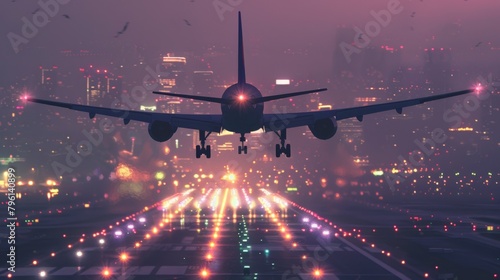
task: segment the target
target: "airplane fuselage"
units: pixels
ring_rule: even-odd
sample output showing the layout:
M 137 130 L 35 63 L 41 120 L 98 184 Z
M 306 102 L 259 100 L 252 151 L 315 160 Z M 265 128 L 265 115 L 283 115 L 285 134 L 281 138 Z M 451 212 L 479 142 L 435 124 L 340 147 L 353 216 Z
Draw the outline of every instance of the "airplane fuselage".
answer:
M 222 99 L 232 100 L 230 104 L 221 104 L 222 116 L 222 128 L 229 131 L 237 133 L 249 133 L 263 127 L 263 111 L 264 107 L 263 103 L 254 103 L 248 102 L 254 98 L 258 98 L 262 97 L 261 92 L 253 85 L 246 83 L 237 83 L 226 89 L 222 96 Z

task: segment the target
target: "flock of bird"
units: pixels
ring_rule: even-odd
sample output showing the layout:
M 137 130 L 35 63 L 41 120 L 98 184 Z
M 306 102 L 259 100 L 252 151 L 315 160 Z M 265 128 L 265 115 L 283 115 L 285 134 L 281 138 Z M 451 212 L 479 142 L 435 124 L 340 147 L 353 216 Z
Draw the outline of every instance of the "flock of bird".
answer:
M 130 22 L 127 21 L 124 25 L 122 29 L 119 31 L 117 33 L 114 37 L 115 38 L 117 38 L 124 33 L 128 28 Z M 192 24 L 187 19 L 183 19 L 184 23 L 188 26 L 192 26 Z M 33 15 L 40 11 L 41 9 L 39 6 L 38 8 L 34 10 L 31 14 Z M 61 16 L 65 18 L 69 20 L 72 18 L 67 14 L 64 14 Z M 196 0 L 191 0 L 191 3 L 194 3 L 195 1 Z M 16 2 L 16 0 L 12 0 L 12 2 Z
M 114 38 L 117 38 L 124 33 L 128 28 L 130 22 L 126 22 L 122 29 L 115 34 Z M 192 25 L 190 21 L 186 19 L 183 19 L 183 20 L 186 25 L 187 26 L 191 27 Z M 62 16 L 67 19 L 69 20 L 72 18 L 67 14 L 63 14 Z M 414 10 L 410 15 L 411 18 L 415 18 L 416 14 L 416 13 Z M 477 48 L 480 47 L 483 42 L 479 42 L 473 47 Z M 37 13 L 40 9 L 41 8 L 38 8 L 31 13 L 33 14 Z M 413 26 L 412 26 L 409 28 L 413 31 L 415 30 Z M 195 1 L 196 0 L 191 0 L 191 3 L 194 3 Z M 12 2 L 16 2 L 16 0 L 12 0 Z M 362 35 L 361 34 L 359 39 L 361 39 Z M 423 2 L 423 0 L 419 0 L 422 2 Z M 468 0 L 463 0 L 466 1 Z

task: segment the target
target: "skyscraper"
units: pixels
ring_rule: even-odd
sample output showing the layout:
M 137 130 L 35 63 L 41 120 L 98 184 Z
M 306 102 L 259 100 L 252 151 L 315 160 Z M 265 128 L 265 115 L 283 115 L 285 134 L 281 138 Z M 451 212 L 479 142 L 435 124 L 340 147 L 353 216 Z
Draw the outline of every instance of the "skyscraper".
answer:
M 211 96 L 212 94 L 214 84 L 213 77 L 213 71 L 194 71 L 193 74 L 193 93 L 197 95 L 200 95 Z
M 89 70 L 85 71 L 86 87 L 86 101 L 87 105 L 98 106 L 110 106 L 115 98 L 119 98 L 119 97 L 122 92 L 122 77 L 120 76 L 115 77 L 114 75 L 107 70 L 93 69 L 92 66 Z
M 179 57 L 171 56 L 168 54 L 162 58 L 162 63 L 163 69 L 159 75 L 159 79 L 161 87 L 161 90 L 170 91 L 187 92 L 188 87 L 186 71 L 186 64 L 187 62 L 185 57 Z
M 451 78 L 453 73 L 452 68 L 452 54 L 451 49 L 447 48 L 429 48 L 424 50 L 424 74 L 426 78 L 429 87 L 438 92 L 446 92 L 451 90 Z
M 195 95 L 210 96 L 214 96 L 213 87 L 214 89 L 213 71 L 193 71 L 193 94 Z M 195 113 L 199 112 L 202 113 L 218 113 L 217 108 L 220 112 L 219 106 L 211 102 L 207 102 L 192 100 L 189 105 L 191 109 Z
M 58 84 L 57 79 L 57 71 L 58 67 L 57 66 L 53 66 L 49 68 L 46 68 L 40 67 L 41 72 L 40 91 L 41 97 L 43 98 L 58 99 L 56 95 L 56 89 Z

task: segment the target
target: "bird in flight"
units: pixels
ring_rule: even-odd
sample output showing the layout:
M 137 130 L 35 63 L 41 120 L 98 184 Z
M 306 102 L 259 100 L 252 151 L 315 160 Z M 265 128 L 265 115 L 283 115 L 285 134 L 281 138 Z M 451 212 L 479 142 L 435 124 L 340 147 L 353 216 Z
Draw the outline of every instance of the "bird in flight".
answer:
M 117 32 L 117 35 L 116 33 L 115 38 L 119 37 L 121 35 L 127 30 L 129 23 L 130 22 L 126 22 L 124 26 L 121 31 Z

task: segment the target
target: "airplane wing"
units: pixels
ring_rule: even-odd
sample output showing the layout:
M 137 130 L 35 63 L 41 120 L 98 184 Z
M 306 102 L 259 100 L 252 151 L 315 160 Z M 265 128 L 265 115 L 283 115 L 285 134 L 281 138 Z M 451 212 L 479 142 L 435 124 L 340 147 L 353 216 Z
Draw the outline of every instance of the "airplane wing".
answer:
M 205 115 L 183 114 L 171 114 L 151 112 L 108 108 L 75 104 L 32 98 L 29 97 L 25 99 L 31 102 L 70 109 L 78 111 L 87 112 L 92 119 L 96 115 L 102 115 L 120 118 L 123 118 L 125 125 L 132 120 L 148 123 L 152 123 L 154 121 L 163 121 L 168 122 L 177 127 L 184 128 L 214 132 L 220 132 L 222 115 Z
M 474 92 L 475 90 L 471 89 L 443 94 L 400 101 L 378 104 L 340 109 L 326 110 L 311 112 L 294 113 L 274 114 L 264 114 L 264 125 L 265 131 L 278 131 L 282 129 L 310 125 L 314 124 L 315 121 L 322 119 L 335 117 L 336 120 L 340 120 L 355 117 L 360 121 L 362 121 L 364 115 L 366 115 L 391 110 L 395 110 L 399 113 L 402 113 L 403 108 L 420 104 L 431 101 L 442 99 Z

